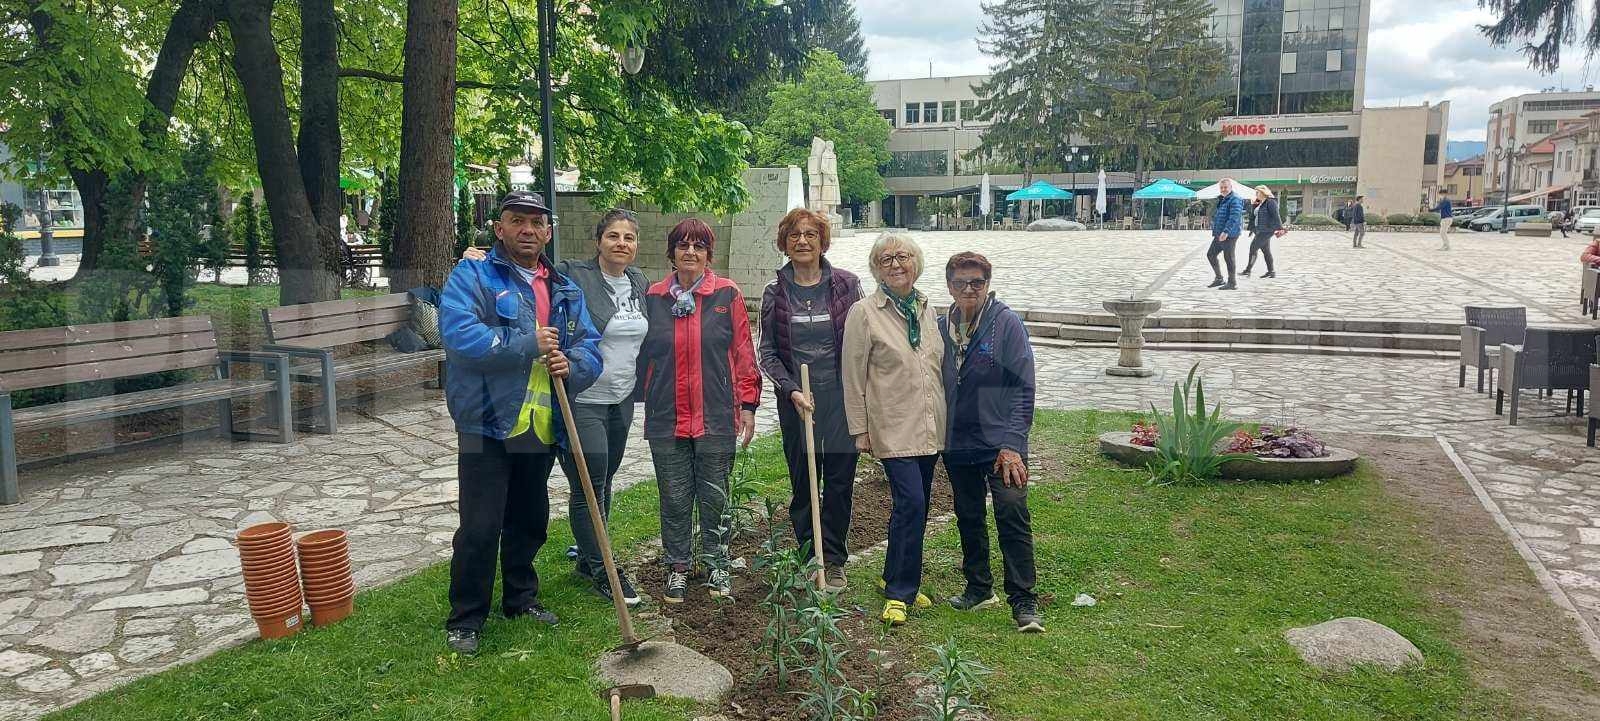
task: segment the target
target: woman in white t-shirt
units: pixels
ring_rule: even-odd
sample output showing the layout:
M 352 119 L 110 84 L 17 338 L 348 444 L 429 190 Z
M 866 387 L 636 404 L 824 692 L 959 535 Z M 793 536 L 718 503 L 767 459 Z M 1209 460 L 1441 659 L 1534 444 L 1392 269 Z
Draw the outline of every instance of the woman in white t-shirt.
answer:
M 572 399 L 572 413 L 602 517 L 609 519 L 613 477 L 620 466 L 632 423 L 637 359 L 648 327 L 643 301 L 649 280 L 633 265 L 638 251 L 638 220 L 632 212 L 615 208 L 603 216 L 595 228 L 596 255 L 588 260 L 561 260 L 555 269 L 572 279 L 582 290 L 592 321 L 601 334 L 602 372 L 595 383 Z M 610 601 L 611 593 L 588 514 L 586 498 L 578 484 L 580 478 L 570 453 L 563 452 L 559 460 L 570 485 L 568 517 L 576 543 L 567 553 L 575 559 L 577 573 L 591 580 L 591 591 Z M 641 600 L 625 573 L 620 578 L 625 603 L 636 606 Z M 483 252 L 470 247 L 464 257 Z

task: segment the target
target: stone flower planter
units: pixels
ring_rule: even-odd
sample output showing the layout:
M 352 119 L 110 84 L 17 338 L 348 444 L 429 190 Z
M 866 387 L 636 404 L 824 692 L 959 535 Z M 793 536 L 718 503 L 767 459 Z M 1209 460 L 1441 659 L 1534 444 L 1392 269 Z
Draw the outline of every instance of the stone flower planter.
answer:
M 1294 481 L 1331 478 L 1349 473 L 1354 469 L 1358 456 L 1354 451 L 1329 446 L 1327 458 L 1252 458 L 1227 461 L 1220 468 L 1221 477 L 1229 479 L 1272 481 Z M 1110 432 L 1099 436 L 1099 447 L 1101 452 L 1126 465 L 1138 467 L 1145 467 L 1157 455 L 1154 448 L 1132 444 L 1132 434 L 1128 432 Z

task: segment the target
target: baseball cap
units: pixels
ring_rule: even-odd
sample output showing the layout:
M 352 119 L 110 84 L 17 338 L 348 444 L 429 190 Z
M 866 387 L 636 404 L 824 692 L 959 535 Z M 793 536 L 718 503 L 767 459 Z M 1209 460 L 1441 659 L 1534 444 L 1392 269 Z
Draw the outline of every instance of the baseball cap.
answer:
M 540 194 L 524 190 L 512 190 L 502 197 L 499 207 L 500 212 L 511 210 L 523 212 L 538 212 L 548 215 L 552 212 L 545 204 L 544 198 Z

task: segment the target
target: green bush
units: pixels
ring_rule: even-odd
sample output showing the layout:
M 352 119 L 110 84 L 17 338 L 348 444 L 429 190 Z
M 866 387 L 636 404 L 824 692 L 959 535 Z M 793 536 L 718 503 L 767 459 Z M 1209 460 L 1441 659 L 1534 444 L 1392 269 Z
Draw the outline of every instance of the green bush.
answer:
M 1415 216 L 1405 213 L 1396 213 L 1387 216 L 1387 224 L 1394 226 L 1411 226 L 1419 224 Z M 1373 222 L 1369 217 L 1369 223 Z
M 1340 224 L 1330 216 L 1318 214 L 1301 214 L 1292 224 L 1302 227 L 1338 227 Z
M 1422 225 L 1430 225 L 1437 226 L 1441 219 L 1438 213 L 1430 212 L 1419 213 L 1416 217 L 1417 224 Z
M 1370 226 L 1387 225 L 1391 224 L 1388 219 L 1395 216 L 1386 216 L 1380 213 L 1370 212 L 1365 215 L 1365 222 Z

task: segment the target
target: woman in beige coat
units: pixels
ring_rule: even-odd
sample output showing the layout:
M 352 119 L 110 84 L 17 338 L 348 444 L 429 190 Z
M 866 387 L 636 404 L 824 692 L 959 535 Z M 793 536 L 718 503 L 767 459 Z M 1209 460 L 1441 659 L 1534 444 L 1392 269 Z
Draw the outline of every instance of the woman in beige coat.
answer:
M 927 298 L 913 287 L 924 266 L 922 250 L 908 235 L 888 232 L 877 239 L 870 252 L 869 265 L 878 289 L 853 306 L 846 320 L 841 365 L 848 429 L 859 449 L 881 460 L 891 488 L 893 507 L 888 533 L 888 545 L 881 585 L 887 600 L 880 618 L 894 625 L 905 623 L 907 603 L 922 607 L 931 605 L 920 591 L 923 541 L 936 459 L 945 439 L 946 409 L 941 372 L 943 341 Z

